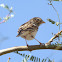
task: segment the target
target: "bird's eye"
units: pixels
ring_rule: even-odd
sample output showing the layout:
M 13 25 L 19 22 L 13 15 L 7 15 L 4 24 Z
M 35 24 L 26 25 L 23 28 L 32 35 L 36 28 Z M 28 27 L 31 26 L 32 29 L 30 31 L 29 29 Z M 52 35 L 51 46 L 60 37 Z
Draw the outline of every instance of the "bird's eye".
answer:
M 39 21 L 39 19 L 35 19 L 38 21 Z

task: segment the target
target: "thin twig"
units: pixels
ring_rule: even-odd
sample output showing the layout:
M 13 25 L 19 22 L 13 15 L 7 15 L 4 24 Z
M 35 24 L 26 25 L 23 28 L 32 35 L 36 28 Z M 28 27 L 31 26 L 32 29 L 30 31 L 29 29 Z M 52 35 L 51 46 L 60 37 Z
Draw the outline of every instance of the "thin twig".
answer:
M 59 37 L 60 33 L 61 35 L 62 29 L 61 31 L 54 35 L 54 37 L 53 37 L 45 44 L 46 46 L 51 44 L 51 41 L 52 43 L 54 39 L 58 37 Z
M 59 15 L 57 11 L 54 7 L 52 3 L 52 6 L 56 12 L 58 16 L 59 22 L 59 32 L 60 30 L 60 20 Z
M 53 1 L 50 1 L 50 3 L 55 11 L 56 11 L 59 21 L 59 32 L 60 30 L 60 20 L 58 12 L 51 2 Z M 60 37 L 58 37 L 58 38 L 60 42 Z

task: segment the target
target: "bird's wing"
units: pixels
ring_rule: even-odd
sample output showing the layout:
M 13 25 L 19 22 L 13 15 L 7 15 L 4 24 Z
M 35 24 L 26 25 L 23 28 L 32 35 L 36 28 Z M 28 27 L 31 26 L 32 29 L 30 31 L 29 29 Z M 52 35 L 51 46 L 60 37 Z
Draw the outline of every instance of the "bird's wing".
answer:
M 31 23 L 26 23 L 22 25 L 21 25 L 18 30 L 18 34 L 17 37 L 21 34 L 22 34 L 27 31 L 34 31 L 34 29 L 38 29 L 38 28 L 35 24 Z

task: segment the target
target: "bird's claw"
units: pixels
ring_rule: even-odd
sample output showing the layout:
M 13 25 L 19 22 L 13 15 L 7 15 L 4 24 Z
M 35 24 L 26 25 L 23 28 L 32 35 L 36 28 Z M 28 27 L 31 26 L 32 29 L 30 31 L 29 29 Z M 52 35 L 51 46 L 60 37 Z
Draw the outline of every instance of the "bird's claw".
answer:
M 27 48 L 29 46 L 27 43 Z
M 39 41 L 40 45 L 42 45 L 41 41 L 40 43 Z

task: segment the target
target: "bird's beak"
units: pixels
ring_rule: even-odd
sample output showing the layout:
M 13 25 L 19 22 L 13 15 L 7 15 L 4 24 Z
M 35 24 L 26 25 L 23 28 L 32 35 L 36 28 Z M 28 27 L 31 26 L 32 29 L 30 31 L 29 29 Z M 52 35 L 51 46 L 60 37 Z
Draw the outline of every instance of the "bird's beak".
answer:
M 44 21 L 41 23 L 46 23 Z

